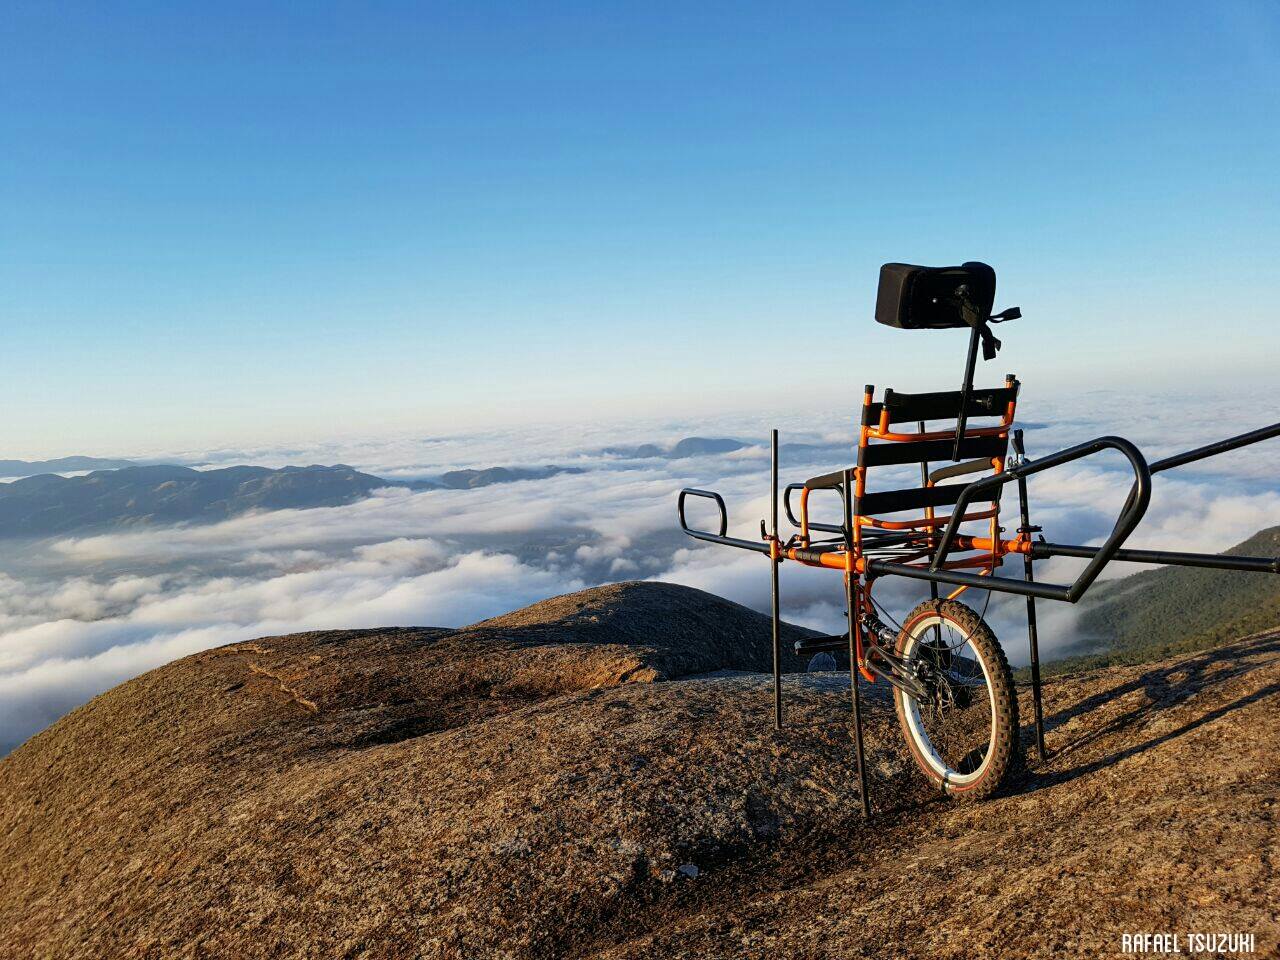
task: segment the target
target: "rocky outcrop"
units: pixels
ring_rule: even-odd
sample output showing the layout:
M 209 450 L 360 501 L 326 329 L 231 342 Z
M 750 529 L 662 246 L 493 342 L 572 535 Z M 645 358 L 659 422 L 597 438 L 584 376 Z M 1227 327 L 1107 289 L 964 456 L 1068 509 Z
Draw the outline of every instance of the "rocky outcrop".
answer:
M 875 817 L 861 821 L 849 738 L 848 673 L 788 675 L 786 729 L 772 731 L 767 619 L 690 588 L 626 583 L 561 597 L 460 630 L 406 629 L 301 634 L 224 647 L 177 661 L 95 698 L 0 761 L 0 956 L 707 957 L 1114 955 L 1120 930 L 1252 930 L 1261 953 L 1276 946 L 1274 844 L 1280 762 L 1274 720 L 1280 689 L 1280 636 L 1262 637 L 1178 661 L 1056 679 L 1046 689 L 1053 757 L 1011 795 L 967 807 L 928 794 L 905 755 L 890 704 L 880 692 L 867 698 Z

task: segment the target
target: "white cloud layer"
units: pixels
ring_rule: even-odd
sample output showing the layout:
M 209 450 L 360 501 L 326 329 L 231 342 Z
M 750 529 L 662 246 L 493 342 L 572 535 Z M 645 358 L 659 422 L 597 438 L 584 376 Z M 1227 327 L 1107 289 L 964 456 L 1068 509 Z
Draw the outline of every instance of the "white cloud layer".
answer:
M 298 450 L 188 451 L 171 458 L 219 464 L 341 462 L 387 477 L 425 476 L 460 467 L 556 464 L 581 467 L 585 472 L 473 490 L 412 491 L 390 488 L 351 506 L 247 515 L 215 525 L 126 531 L 37 543 L 0 544 L 0 753 L 11 748 L 86 699 L 129 677 L 189 653 L 224 643 L 298 630 L 406 625 L 457 626 L 587 585 L 619 579 L 650 578 L 686 583 L 767 611 L 769 599 L 768 565 L 757 555 L 699 544 L 678 533 L 673 499 L 681 486 L 713 487 L 725 494 L 735 535 L 753 539 L 768 508 L 768 452 L 759 445 L 721 456 L 634 460 L 600 454 L 601 448 L 647 441 L 669 444 L 685 435 L 732 436 L 762 444 L 769 424 L 741 418 L 696 426 L 667 423 L 422 440 L 404 439 L 338 444 Z M 1148 518 L 1131 544 L 1168 549 L 1219 551 L 1280 520 L 1280 494 L 1272 480 L 1280 442 L 1160 476 Z M 1097 393 L 1064 401 L 1024 402 L 1032 457 L 1105 432 L 1128 435 L 1156 458 L 1236 430 L 1257 427 L 1256 415 L 1232 399 L 1131 398 Z M 1129 488 L 1123 460 L 1111 455 L 1036 476 L 1031 485 L 1034 519 L 1058 542 L 1095 543 L 1106 533 Z M 796 480 L 843 465 L 852 420 L 792 415 L 778 421 L 786 448 L 783 479 Z M 836 575 L 785 564 L 782 573 L 784 612 L 789 619 L 833 632 L 843 629 L 843 594 Z M 993 597 L 988 614 L 1015 662 L 1025 661 L 1021 598 Z M 1049 654 L 1073 638 L 1071 609 L 1041 603 L 1042 637 Z M 892 613 L 902 614 L 923 592 L 921 585 L 886 579 L 876 592 Z M 1080 563 L 1059 559 L 1038 567 L 1042 579 L 1069 580 Z

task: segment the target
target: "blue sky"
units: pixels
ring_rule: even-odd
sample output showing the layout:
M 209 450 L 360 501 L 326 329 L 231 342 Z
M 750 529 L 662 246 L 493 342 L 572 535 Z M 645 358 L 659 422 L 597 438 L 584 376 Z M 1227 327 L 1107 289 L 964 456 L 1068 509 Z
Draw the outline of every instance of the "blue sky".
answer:
M 0 364 L 7 456 L 132 452 L 150 447 L 394 431 L 437 432 L 538 420 L 783 409 L 849 401 L 864 381 L 917 389 L 949 386 L 958 373 L 963 333 L 913 334 L 875 328 L 870 318 L 879 263 L 987 260 L 1000 272 L 998 304 L 1024 308 L 997 365 L 1046 388 L 1183 385 L 1192 376 L 1265 386 L 1280 353 L 1280 16 L 1274 3 L 1009 5 L 547 4 L 10 4 L 0 21 Z

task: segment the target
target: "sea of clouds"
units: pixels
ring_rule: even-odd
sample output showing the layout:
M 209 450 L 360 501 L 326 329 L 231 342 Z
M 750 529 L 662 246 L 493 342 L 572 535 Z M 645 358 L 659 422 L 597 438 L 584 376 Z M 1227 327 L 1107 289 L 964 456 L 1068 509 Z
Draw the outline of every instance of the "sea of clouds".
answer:
M 768 427 L 782 430 L 784 482 L 847 465 L 855 411 L 834 414 L 723 418 L 711 422 L 609 423 L 429 438 L 399 437 L 270 448 L 149 452 L 151 458 L 204 465 L 342 463 L 388 478 L 413 479 L 464 467 L 561 465 L 583 471 L 471 490 L 384 490 L 351 506 L 261 513 L 210 525 L 138 529 L 34 542 L 0 541 L 0 754 L 7 751 L 95 694 L 173 659 L 216 645 L 300 630 L 401 625 L 459 626 L 553 595 L 619 579 L 657 579 L 695 586 L 765 611 L 769 603 L 768 565 L 756 554 L 698 544 L 678 531 L 674 496 L 685 485 L 721 490 L 730 507 L 731 533 L 754 539 L 768 510 Z M 1219 551 L 1280 520 L 1280 486 L 1274 479 L 1280 440 L 1160 476 L 1146 521 L 1131 546 Z M 1261 425 L 1256 409 L 1233 397 L 1132 396 L 1102 391 L 1069 398 L 1024 397 L 1028 451 L 1033 458 L 1090 437 L 1116 432 L 1136 441 L 1152 459 Z M 1057 542 L 1089 543 L 1104 537 L 1130 487 L 1125 461 L 1113 453 L 1040 475 L 1031 484 L 1034 519 Z M 832 632 L 844 629 L 842 584 L 831 573 L 783 565 L 783 614 L 790 620 Z M 738 438 L 754 445 L 734 453 L 683 458 L 629 458 L 604 450 L 648 441 L 667 446 L 688 435 Z M 993 595 L 988 614 L 1015 662 L 1025 662 L 1024 600 Z M 1042 641 L 1049 656 L 1077 641 L 1072 607 L 1041 603 Z M 876 591 L 892 612 L 904 613 L 923 593 L 922 585 L 886 579 Z M 1069 580 L 1081 562 L 1058 559 L 1038 566 L 1039 578 Z M 838 500 L 814 505 L 836 520 Z M 1109 577 L 1131 572 L 1116 564 Z

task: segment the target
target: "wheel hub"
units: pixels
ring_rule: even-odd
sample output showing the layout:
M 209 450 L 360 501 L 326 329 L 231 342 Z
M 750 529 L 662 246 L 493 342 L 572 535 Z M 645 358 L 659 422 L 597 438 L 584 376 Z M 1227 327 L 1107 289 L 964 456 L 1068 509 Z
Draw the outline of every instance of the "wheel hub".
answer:
M 919 681 L 928 694 L 928 700 L 936 717 L 942 717 L 954 711 L 962 711 L 973 705 L 973 693 L 966 685 L 953 682 L 944 670 L 939 670 L 929 663 L 920 663 L 917 673 Z

